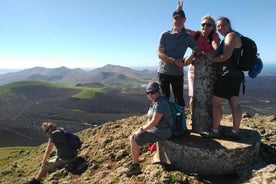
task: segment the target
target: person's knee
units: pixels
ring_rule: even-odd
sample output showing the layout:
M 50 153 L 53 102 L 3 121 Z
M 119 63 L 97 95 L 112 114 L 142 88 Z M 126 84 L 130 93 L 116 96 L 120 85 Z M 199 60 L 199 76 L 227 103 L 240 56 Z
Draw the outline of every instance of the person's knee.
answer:
M 237 97 L 232 97 L 229 101 L 230 106 L 234 108 L 238 108 L 240 106 L 239 101 Z

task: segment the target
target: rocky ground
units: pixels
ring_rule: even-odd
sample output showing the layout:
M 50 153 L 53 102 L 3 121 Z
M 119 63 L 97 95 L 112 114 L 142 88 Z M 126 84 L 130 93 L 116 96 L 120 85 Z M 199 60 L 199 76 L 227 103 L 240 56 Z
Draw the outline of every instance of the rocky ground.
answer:
M 123 174 L 123 170 L 130 161 L 130 151 L 128 137 L 132 132 L 143 124 L 147 118 L 146 116 L 134 116 L 114 122 L 108 122 L 95 128 L 90 128 L 78 133 L 84 142 L 81 154 L 89 160 L 89 169 L 77 179 L 72 181 L 71 176 L 63 169 L 49 174 L 43 182 L 49 184 L 68 183 L 79 183 L 88 184 L 92 183 L 113 184 L 143 183 L 150 184 L 165 183 L 169 184 L 178 183 L 197 184 L 226 183 L 237 184 L 241 183 L 248 184 L 269 184 L 276 183 L 276 116 L 268 116 L 256 114 L 252 117 L 246 113 L 243 113 L 242 127 L 252 128 L 258 131 L 261 136 L 260 158 L 253 166 L 242 171 L 238 171 L 234 175 L 226 176 L 200 176 L 196 174 L 189 175 L 158 164 L 151 164 L 152 160 L 153 154 L 150 154 L 146 146 L 143 148 L 141 158 L 142 174 L 135 176 L 129 178 Z M 10 154 L 5 160 L 0 160 L 0 183 L 6 184 L 17 183 L 23 183 L 35 175 L 39 167 L 45 148 L 45 143 L 41 146 Z M 222 120 L 226 122 L 231 122 L 231 115 L 225 115 Z M 191 118 L 188 115 L 187 119 Z

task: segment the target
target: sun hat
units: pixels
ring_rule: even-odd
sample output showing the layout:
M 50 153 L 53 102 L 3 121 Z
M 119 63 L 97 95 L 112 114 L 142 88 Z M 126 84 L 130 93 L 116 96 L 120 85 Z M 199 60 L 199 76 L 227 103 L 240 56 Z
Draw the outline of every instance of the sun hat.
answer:
M 147 91 L 152 91 L 156 92 L 159 91 L 160 87 L 159 89 L 159 84 L 156 82 L 152 82 L 148 83 L 148 84 L 146 88 Z
M 259 58 L 257 58 L 257 61 L 253 68 L 250 70 L 249 70 L 248 74 L 250 78 L 256 78 L 257 75 L 261 72 L 263 67 L 263 63 L 261 59 Z

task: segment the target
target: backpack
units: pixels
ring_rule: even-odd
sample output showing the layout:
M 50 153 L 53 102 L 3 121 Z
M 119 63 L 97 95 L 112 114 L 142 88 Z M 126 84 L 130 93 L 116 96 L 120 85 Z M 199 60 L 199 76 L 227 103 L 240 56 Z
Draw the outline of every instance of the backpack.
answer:
M 172 127 L 172 133 L 174 137 L 180 137 L 187 133 L 186 120 L 186 116 L 184 111 L 182 107 L 178 104 L 174 102 L 167 100 L 170 106 L 173 116 L 173 123 L 171 127 Z
M 242 50 L 239 58 L 237 62 L 237 66 L 243 71 L 248 71 L 254 68 L 254 67 L 257 62 L 258 55 L 257 50 L 257 46 L 255 42 L 251 39 L 240 34 L 239 34 L 241 39 L 242 45 Z
M 67 136 L 69 146 L 73 149 L 76 150 L 80 149 L 82 145 L 82 142 L 78 136 L 67 130 L 63 130 L 65 135 Z
M 72 161 L 65 165 L 65 169 L 69 172 L 75 175 L 80 175 L 87 170 L 88 166 L 88 163 L 86 159 L 80 156 L 76 157 L 72 160 Z
M 258 57 L 257 60 L 256 64 L 254 66 L 251 70 L 248 71 L 248 76 L 251 78 L 256 78 L 258 74 L 262 71 L 263 67 L 263 63 L 261 59 L 261 58 Z

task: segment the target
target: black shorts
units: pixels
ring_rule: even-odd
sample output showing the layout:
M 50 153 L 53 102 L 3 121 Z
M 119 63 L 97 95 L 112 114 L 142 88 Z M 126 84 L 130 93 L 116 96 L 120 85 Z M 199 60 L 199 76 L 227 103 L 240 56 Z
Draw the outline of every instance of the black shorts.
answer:
M 243 78 L 225 77 L 220 77 L 216 80 L 214 88 L 214 96 L 220 97 L 222 98 L 229 99 L 233 96 L 239 96 L 240 88 Z

